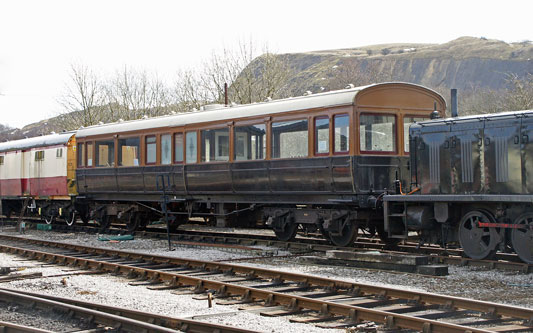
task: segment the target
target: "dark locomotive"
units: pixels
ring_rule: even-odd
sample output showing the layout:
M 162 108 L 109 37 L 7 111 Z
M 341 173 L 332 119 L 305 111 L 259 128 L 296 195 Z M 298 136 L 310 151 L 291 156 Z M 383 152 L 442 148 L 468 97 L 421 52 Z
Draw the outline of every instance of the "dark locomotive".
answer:
M 442 119 L 420 122 L 411 126 L 410 131 L 411 152 L 410 159 L 411 168 L 410 191 L 416 192 L 410 195 L 385 195 L 385 223 L 388 237 L 401 239 L 406 237 L 408 230 L 418 230 L 425 241 L 443 243 L 458 242 L 469 257 L 480 259 L 491 257 L 497 250 L 506 251 L 513 249 L 523 261 L 533 264 L 533 141 L 533 111 L 522 111 L 496 114 Z
M 527 207 L 532 198 L 527 176 L 527 112 L 489 116 L 429 120 L 430 115 L 443 117 L 446 107 L 444 99 L 433 91 L 417 85 L 402 83 L 386 83 L 313 95 L 241 106 L 208 105 L 205 110 L 183 114 L 81 128 L 69 142 L 76 153 L 76 192 L 59 207 L 52 198 L 20 193 L 18 204 L 14 196 L 2 197 L 3 207 L 21 207 L 23 198 L 33 200 L 31 209 L 52 222 L 54 217 L 73 219 L 71 214 L 77 214 L 85 224 L 91 219 L 104 228 L 113 223 L 126 224 L 130 230 L 141 228 L 168 212 L 170 230 L 198 217 L 216 226 L 270 226 L 280 240 L 290 240 L 299 232 L 320 232 L 333 243 L 340 246 L 350 245 L 360 230 L 378 234 L 384 241 L 392 243 L 407 238 L 409 231 L 418 231 L 423 242 L 448 244 L 458 241 L 470 257 L 486 258 L 496 250 L 515 250 L 524 261 L 531 263 L 531 220 Z M 0 164 L 0 195 L 4 180 Z

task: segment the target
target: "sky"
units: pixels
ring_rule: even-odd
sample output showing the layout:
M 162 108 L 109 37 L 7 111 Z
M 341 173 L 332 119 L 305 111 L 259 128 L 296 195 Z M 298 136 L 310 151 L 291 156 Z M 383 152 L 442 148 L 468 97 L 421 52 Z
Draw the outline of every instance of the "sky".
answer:
M 476 0 L 416 1 L 404 0 L 348 1 L 283 0 L 258 1 L 224 0 L 210 1 L 195 0 L 175 1 L 151 0 L 147 1 L 125 0 L 0 0 L 0 124 L 19 127 L 57 115 L 64 111 L 57 101 L 65 92 L 72 64 L 82 64 L 103 75 L 112 74 L 126 66 L 157 73 L 161 77 L 171 80 L 177 71 L 197 67 L 215 51 L 224 47 L 229 48 L 245 40 L 252 40 L 257 45 L 268 45 L 268 49 L 276 53 L 289 53 L 355 47 L 375 44 L 407 42 L 418 43 L 444 43 L 462 36 L 483 37 L 511 42 L 533 40 L 532 14 L 533 0 L 480 1 Z

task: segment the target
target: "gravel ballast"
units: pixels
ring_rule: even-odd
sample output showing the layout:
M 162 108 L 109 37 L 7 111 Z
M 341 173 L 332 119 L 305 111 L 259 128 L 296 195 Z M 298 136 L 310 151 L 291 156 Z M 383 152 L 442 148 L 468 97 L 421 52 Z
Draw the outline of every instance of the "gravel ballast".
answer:
M 145 311 L 177 317 L 187 317 L 202 316 L 201 320 L 222 324 L 269 332 L 322 332 L 326 331 L 312 325 L 288 323 L 291 316 L 270 318 L 238 310 L 238 306 L 218 305 L 214 301 L 212 309 L 207 307 L 207 301 L 192 299 L 192 295 L 175 295 L 168 291 L 153 291 L 141 286 L 130 286 L 125 278 L 109 275 L 82 275 L 70 276 L 66 278 L 45 276 L 65 274 L 65 270 L 74 271 L 66 267 L 44 266 L 34 261 L 22 261 L 16 256 L 0 253 L 0 266 L 20 267 L 27 266 L 25 273 L 42 272 L 45 278 L 1 283 L 3 287 L 36 292 Z M 299 263 L 297 259 L 270 258 L 247 262 L 242 260 L 237 263 L 260 267 L 314 275 L 353 282 L 372 284 L 405 289 L 424 291 L 533 308 L 533 300 L 530 296 L 533 291 L 533 274 L 474 269 L 469 267 L 450 266 L 450 275 L 443 277 L 431 277 L 413 274 L 352 268 L 318 266 Z M 38 239 L 43 239 L 97 247 L 107 247 L 120 250 L 141 252 L 175 257 L 199 259 L 212 261 L 221 260 L 228 262 L 233 259 L 241 259 L 255 255 L 242 251 L 225 250 L 174 246 L 175 251 L 168 251 L 168 243 L 164 240 L 158 240 L 137 238 L 133 240 L 115 243 L 97 241 L 98 235 L 48 232 L 29 230 L 25 236 Z M 255 247 L 259 249 L 277 251 L 278 255 L 289 254 L 280 250 L 262 247 Z M 344 332 L 344 330 L 327 330 L 327 332 Z M 4 229 L 4 234 L 16 234 Z

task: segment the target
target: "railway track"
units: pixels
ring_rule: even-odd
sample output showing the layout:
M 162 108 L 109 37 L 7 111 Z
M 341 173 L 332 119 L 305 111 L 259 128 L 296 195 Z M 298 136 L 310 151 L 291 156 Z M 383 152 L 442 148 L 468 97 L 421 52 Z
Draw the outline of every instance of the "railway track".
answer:
M 228 232 L 180 230 L 179 233 L 171 233 L 171 239 L 177 241 L 202 242 L 208 244 L 262 245 L 297 251 L 320 252 L 325 252 L 329 250 L 357 251 L 366 250 L 377 250 L 387 253 L 428 255 L 431 263 L 474 267 L 503 270 L 516 271 L 527 274 L 533 272 L 533 265 L 522 262 L 516 254 L 498 252 L 493 259 L 474 259 L 466 257 L 461 249 L 453 249 L 434 246 L 421 246 L 415 242 L 405 242 L 392 247 L 375 240 L 363 237 L 358 238 L 351 247 L 341 247 L 332 245 L 322 238 L 300 237 L 295 241 L 280 241 L 275 236 Z M 71 226 L 54 224 L 52 226 L 53 230 L 63 232 L 77 232 L 100 233 L 101 228 L 89 225 L 75 225 Z M 165 232 L 158 231 L 154 228 L 149 230 L 133 232 L 137 235 L 159 239 L 167 237 Z M 104 232 L 112 234 L 124 233 L 124 229 L 110 228 Z
M 412 329 L 425 332 L 502 332 L 533 331 L 533 310 L 525 308 L 455 297 L 343 281 L 307 275 L 233 264 L 151 255 L 38 240 L 31 240 L 20 237 L 2 235 L 2 251 L 56 264 L 68 265 L 105 272 L 123 275 L 136 280 L 132 284 L 160 290 L 171 289 L 178 293 L 199 293 L 206 299 L 208 294 L 213 294 L 220 304 L 244 304 L 247 310 L 260 306 L 261 314 L 270 316 L 299 315 L 291 320 L 303 323 L 311 323 L 324 327 L 350 327 L 366 321 L 378 323 L 386 327 Z
M 35 310 L 40 310 L 45 311 L 51 308 L 55 311 L 64 313 L 66 317 L 89 321 L 89 326 L 96 326 L 111 327 L 122 332 L 175 332 L 179 331 L 203 333 L 249 333 L 254 331 L 208 323 L 196 320 L 185 319 L 163 316 L 156 314 L 132 310 L 95 303 L 84 302 L 78 300 L 15 290 L 4 288 L 0 288 L 0 296 L 2 302 L 13 303 L 31 308 Z

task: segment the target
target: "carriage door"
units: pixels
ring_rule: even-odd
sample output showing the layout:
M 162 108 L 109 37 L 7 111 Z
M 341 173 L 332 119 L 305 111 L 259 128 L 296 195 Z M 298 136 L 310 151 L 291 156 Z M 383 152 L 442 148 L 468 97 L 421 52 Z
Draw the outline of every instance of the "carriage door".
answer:
M 480 193 L 481 189 L 481 179 L 480 174 L 481 166 L 480 161 L 483 133 L 483 122 L 478 119 L 469 119 L 460 122 L 452 126 L 453 129 L 450 138 L 451 168 L 451 179 L 452 193 L 457 194 L 461 194 Z
M 484 138 L 484 162 L 486 193 L 498 193 L 509 194 L 522 192 L 521 162 L 520 149 L 520 129 L 521 119 L 513 115 L 488 118 L 485 121 Z

